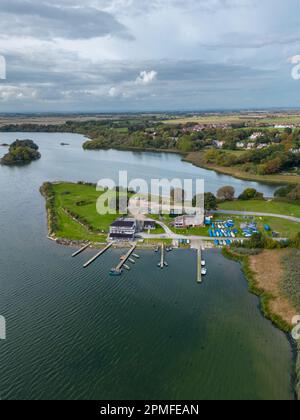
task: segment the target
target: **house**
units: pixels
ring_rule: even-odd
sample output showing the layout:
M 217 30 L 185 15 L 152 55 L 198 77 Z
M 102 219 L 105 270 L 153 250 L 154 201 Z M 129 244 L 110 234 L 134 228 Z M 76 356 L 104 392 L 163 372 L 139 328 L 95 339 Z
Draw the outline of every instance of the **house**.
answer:
M 250 140 L 253 141 L 255 141 L 260 138 L 263 137 L 264 134 L 261 132 L 257 132 L 253 133 L 250 137 Z
M 247 146 L 247 150 L 250 150 L 255 148 L 256 147 L 255 143 L 248 143 Z
M 109 237 L 111 240 L 126 241 L 131 241 L 135 239 L 135 235 L 137 232 L 137 223 L 135 219 L 122 218 L 124 219 L 119 219 L 114 222 L 110 227 L 110 232 Z
M 225 144 L 225 141 L 221 141 L 215 140 L 213 141 L 213 145 L 217 147 L 218 149 L 222 149 Z
M 246 148 L 246 144 L 243 142 L 238 142 L 236 145 L 237 148 L 240 149 L 245 149 Z
M 150 220 L 146 221 L 148 220 L 144 221 L 144 230 L 155 230 L 157 226 L 155 221 L 148 221 Z
M 260 150 L 266 148 L 267 148 L 271 145 L 266 143 L 262 143 L 257 145 L 257 149 Z
M 177 229 L 184 229 L 192 227 L 202 227 L 204 224 L 204 214 L 200 213 L 195 214 L 197 215 L 186 215 L 177 217 L 174 222 L 174 227 Z
M 274 128 L 277 129 L 295 129 L 295 125 L 275 125 Z

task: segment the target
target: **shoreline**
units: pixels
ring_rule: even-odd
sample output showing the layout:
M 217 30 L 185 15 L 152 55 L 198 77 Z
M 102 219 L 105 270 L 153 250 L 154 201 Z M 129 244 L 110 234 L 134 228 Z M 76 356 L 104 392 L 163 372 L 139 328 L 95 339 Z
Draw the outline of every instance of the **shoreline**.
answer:
M 293 326 L 285 321 L 280 315 L 271 309 L 271 304 L 276 298 L 268 291 L 259 284 L 258 280 L 259 274 L 254 272 L 251 266 L 250 256 L 238 254 L 224 247 L 222 252 L 224 257 L 236 262 L 240 263 L 243 272 L 249 287 L 249 292 L 258 297 L 260 303 L 259 307 L 262 315 L 272 323 L 274 327 L 278 329 L 284 333 L 291 347 L 293 358 L 293 365 L 294 365 L 291 379 L 295 400 L 300 400 L 300 372 L 299 368 L 300 358 L 300 344 L 293 340 L 291 333 Z
M 213 171 L 219 174 L 230 176 L 236 179 L 252 182 L 263 183 L 265 184 L 282 186 L 288 184 L 296 184 L 300 183 L 300 176 L 286 175 L 252 175 L 237 169 L 236 172 L 230 168 L 216 166 L 204 163 L 201 159 L 201 152 L 183 152 L 179 150 L 173 149 L 141 148 L 139 147 L 119 147 L 115 146 L 109 147 L 104 147 L 97 149 L 87 149 L 83 148 L 84 143 L 82 143 L 82 151 L 92 151 L 111 150 L 146 153 L 160 153 L 175 154 L 181 157 L 183 162 L 189 163 L 196 167 L 207 170 Z M 82 133 L 64 131 L 60 132 L 50 131 L 49 134 L 76 134 L 84 136 L 89 141 L 93 141 L 93 139 Z M 47 131 L 37 131 L 34 133 L 47 133 Z M 25 133 L 31 133 L 31 131 L 23 130 L 21 131 Z M 277 177 L 281 177 L 278 180 Z M 0 130 L 2 132 L 6 131 Z
M 236 179 L 247 181 L 281 186 L 287 184 L 295 184 L 300 183 L 300 176 L 286 175 L 251 175 L 237 169 L 237 173 L 229 167 L 221 167 L 214 165 L 205 163 L 200 159 L 193 155 L 200 152 L 193 152 L 184 154 L 178 153 L 182 156 L 182 160 L 195 166 L 196 167 L 216 172 L 218 174 L 230 176 Z M 280 179 L 276 179 L 277 177 L 281 177 Z

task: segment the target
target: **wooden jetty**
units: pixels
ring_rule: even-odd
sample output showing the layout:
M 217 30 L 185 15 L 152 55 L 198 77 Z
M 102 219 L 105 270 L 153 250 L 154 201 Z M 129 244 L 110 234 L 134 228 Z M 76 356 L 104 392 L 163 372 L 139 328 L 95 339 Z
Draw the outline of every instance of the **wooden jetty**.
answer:
M 131 256 L 135 250 L 137 245 L 136 244 L 132 245 L 132 246 L 128 252 L 119 264 L 113 271 L 116 273 L 121 273 L 122 271 L 123 266 L 125 266 L 127 261 L 128 261 Z
M 161 249 L 161 259 L 159 264 L 158 265 L 162 270 L 163 268 L 168 267 L 168 265 L 165 261 L 165 248 L 164 244 L 162 244 Z
M 113 244 L 113 242 L 110 243 L 103 249 L 99 252 L 85 264 L 84 263 L 84 268 L 87 268 L 89 266 L 95 261 L 109 249 Z
M 198 283 L 202 283 L 202 256 L 201 247 L 199 247 L 197 251 L 197 281 Z
M 72 258 L 76 257 L 77 256 L 87 249 L 89 247 L 90 247 L 91 244 L 89 242 L 88 244 L 84 246 L 80 249 L 74 253 L 72 254 Z

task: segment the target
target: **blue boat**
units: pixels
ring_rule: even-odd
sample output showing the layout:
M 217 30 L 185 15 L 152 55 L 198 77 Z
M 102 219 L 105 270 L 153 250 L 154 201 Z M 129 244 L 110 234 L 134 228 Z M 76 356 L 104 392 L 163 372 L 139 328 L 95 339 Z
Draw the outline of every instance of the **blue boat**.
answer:
M 112 270 L 111 268 L 109 275 L 112 276 L 121 276 L 122 274 L 122 270 L 116 270 L 114 267 Z

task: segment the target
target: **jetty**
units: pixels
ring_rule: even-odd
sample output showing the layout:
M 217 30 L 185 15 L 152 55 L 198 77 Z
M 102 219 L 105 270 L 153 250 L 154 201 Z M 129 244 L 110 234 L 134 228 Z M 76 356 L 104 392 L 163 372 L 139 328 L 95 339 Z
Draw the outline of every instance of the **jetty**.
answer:
M 128 261 L 135 250 L 137 245 L 135 244 L 134 243 L 128 252 L 121 261 L 117 267 L 111 270 L 111 275 L 121 275 L 123 267 L 127 269 L 129 268 L 129 269 L 131 268 L 127 266 L 126 263 Z
M 110 249 L 113 244 L 113 242 L 110 243 L 103 249 L 99 252 L 93 257 L 85 264 L 84 265 L 83 267 L 86 268 L 89 266 L 101 256 L 109 249 Z
M 72 258 L 76 257 L 77 256 L 83 252 L 89 247 L 90 247 L 91 244 L 89 242 L 88 244 L 84 246 L 80 249 L 74 253 L 72 254 Z
M 162 269 L 166 267 L 168 267 L 168 265 L 165 260 L 165 246 L 163 243 L 161 246 L 161 259 L 159 265 L 158 263 L 158 267 L 160 267 Z
M 202 283 L 202 254 L 201 247 L 199 247 L 197 251 L 197 281 L 198 283 Z

